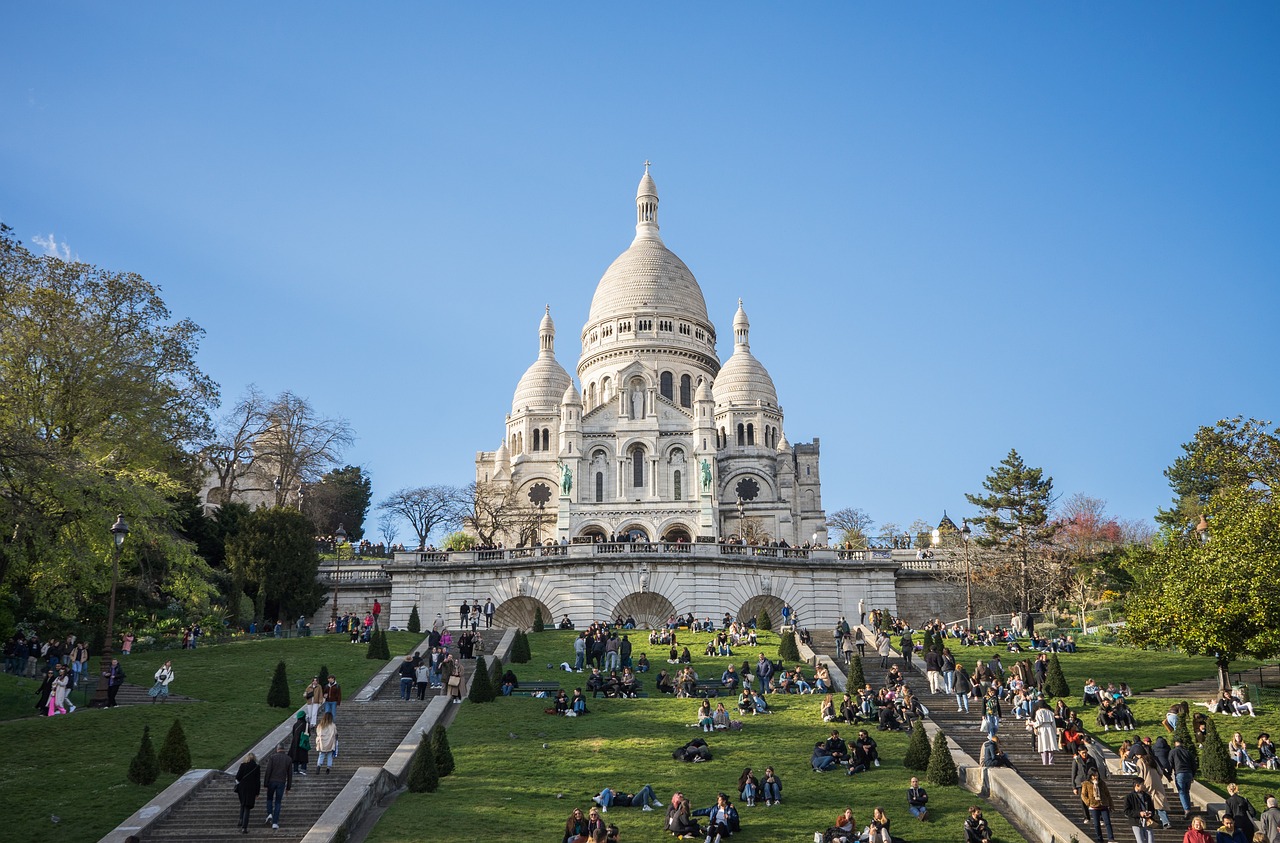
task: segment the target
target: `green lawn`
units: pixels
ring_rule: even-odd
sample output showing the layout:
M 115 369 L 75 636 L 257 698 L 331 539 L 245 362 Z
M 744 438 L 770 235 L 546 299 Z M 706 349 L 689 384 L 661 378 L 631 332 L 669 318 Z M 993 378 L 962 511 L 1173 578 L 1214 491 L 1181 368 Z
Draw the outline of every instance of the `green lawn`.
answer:
M 813 743 L 826 737 L 831 727 L 818 719 L 819 696 L 770 697 L 777 714 L 747 718 L 743 731 L 706 735 L 690 726 L 698 703 L 657 696 L 638 700 L 588 700 L 591 714 L 575 720 L 545 715 L 549 700 L 514 697 L 483 705 L 464 703 L 449 733 L 458 769 L 433 794 L 402 794 L 371 832 L 371 842 L 420 841 L 426 828 L 433 843 L 466 843 L 492 835 L 496 815 L 514 820 L 522 839 L 551 843 L 561 838 L 564 822 L 574 806 L 589 809 L 592 797 L 603 785 L 633 791 L 649 783 L 665 802 L 674 790 L 683 790 L 697 807 L 708 807 L 721 789 L 732 795 L 743 768 L 774 766 L 783 782 L 782 806 L 749 808 L 739 804 L 744 829 L 734 840 L 767 841 L 808 839 L 814 830 L 824 830 L 844 807 L 851 805 L 859 822 L 866 822 L 875 805 L 883 805 L 894 823 L 893 833 L 915 843 L 951 843 L 960 837 L 963 818 L 976 797 L 957 788 L 930 788 L 933 821 L 922 825 L 906 812 L 906 794 L 910 773 L 900 766 L 907 743 L 906 735 L 875 733 L 884 761 L 882 768 L 850 778 L 841 773 L 813 774 L 808 763 Z M 531 635 L 532 663 L 513 667 L 524 680 L 562 679 L 570 690 L 586 677 L 562 673 L 553 666 L 572 659 L 572 633 L 548 632 Z M 663 827 L 666 809 L 617 808 L 606 819 L 618 824 L 625 841 L 670 841 Z M 710 763 L 692 764 L 672 761 L 671 750 L 697 736 L 706 737 L 715 757 Z M 681 640 L 689 643 L 699 675 L 720 675 L 729 659 L 700 656 L 707 636 L 682 633 Z M 644 633 L 637 633 L 635 655 L 647 650 L 654 670 L 643 678 L 650 692 L 657 669 L 668 667 L 660 647 L 649 647 Z M 987 811 L 999 840 L 1021 839 L 1003 819 Z M 776 657 L 777 637 L 769 634 L 761 641 L 767 654 Z M 755 660 L 755 648 L 736 651 L 732 661 Z
M 6 793 L 8 836 L 28 841 L 95 841 L 176 779 L 165 773 L 152 786 L 142 787 L 126 781 L 125 772 L 140 743 L 143 727 L 149 724 L 157 751 L 174 718 L 181 718 L 195 767 L 224 767 L 288 716 L 285 710 L 266 706 L 265 699 L 277 661 L 285 659 L 297 704 L 302 704 L 302 689 L 323 663 L 338 677 L 346 694 L 353 694 L 383 663 L 365 658 L 366 646 L 347 644 L 344 636 L 321 636 L 288 640 L 271 639 L 179 650 L 136 653 L 124 661 L 129 682 L 149 686 L 154 672 L 165 658 L 172 658 L 176 675 L 171 692 L 199 698 L 202 702 L 124 707 L 108 710 L 82 710 L 68 716 L 24 718 L 35 700 L 19 704 L 14 677 L 4 677 L 4 700 L 13 689 L 14 701 L 3 708 L 26 719 L 0 721 L 0 743 L 10 748 L 11 760 L 0 768 L 0 793 Z M 390 633 L 389 642 L 393 656 L 421 640 L 420 634 Z

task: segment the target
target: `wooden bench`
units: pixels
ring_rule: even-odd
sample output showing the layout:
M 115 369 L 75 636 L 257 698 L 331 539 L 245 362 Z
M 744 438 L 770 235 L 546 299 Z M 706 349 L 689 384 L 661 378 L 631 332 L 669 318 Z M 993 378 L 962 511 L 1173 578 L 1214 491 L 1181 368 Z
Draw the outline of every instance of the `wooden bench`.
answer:
M 519 695 L 533 696 L 540 692 L 545 692 L 549 698 L 554 698 L 555 694 L 561 689 L 561 683 L 557 681 L 519 681 L 519 685 L 512 690 L 512 696 Z

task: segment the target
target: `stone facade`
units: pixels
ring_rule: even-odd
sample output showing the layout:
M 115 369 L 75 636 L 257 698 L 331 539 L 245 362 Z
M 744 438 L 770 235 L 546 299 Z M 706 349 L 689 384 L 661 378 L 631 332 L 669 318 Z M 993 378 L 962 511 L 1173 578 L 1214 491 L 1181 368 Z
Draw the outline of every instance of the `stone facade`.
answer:
M 722 365 L 716 350 L 717 335 L 695 276 L 658 236 L 658 191 L 646 168 L 636 196 L 636 235 L 631 245 L 608 268 L 598 284 L 582 334 L 577 374 L 581 392 L 555 358 L 555 327 L 548 308 L 539 325 L 539 355 L 517 384 L 500 448 L 476 454 L 476 482 L 515 489 L 519 501 L 538 513 L 538 535 L 503 534 L 507 546 L 546 540 L 609 540 L 616 536 L 649 541 L 742 537 L 797 545 L 827 542 L 819 473 L 819 440 L 790 446 L 783 431 L 784 417 L 772 379 L 750 350 L 748 319 L 741 302 L 733 321 L 734 351 Z

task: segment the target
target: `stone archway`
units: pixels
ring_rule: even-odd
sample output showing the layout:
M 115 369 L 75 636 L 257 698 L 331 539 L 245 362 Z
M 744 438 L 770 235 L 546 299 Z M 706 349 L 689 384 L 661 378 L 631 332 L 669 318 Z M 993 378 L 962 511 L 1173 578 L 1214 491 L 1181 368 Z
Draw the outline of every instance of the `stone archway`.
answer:
M 579 534 L 580 537 L 589 537 L 594 542 L 608 542 L 608 533 L 603 527 L 597 526 L 589 526 L 582 529 Z
M 546 605 L 537 599 L 526 596 L 519 596 L 503 602 L 495 608 L 494 623 L 495 627 L 517 627 L 527 630 L 532 628 L 536 610 L 541 608 L 544 624 L 549 628 L 553 628 L 557 620 Z
M 782 610 L 785 602 L 780 598 L 770 595 L 757 595 L 748 599 L 740 608 L 735 619 L 744 622 L 758 617 L 763 608 L 767 613 L 773 629 L 778 630 L 782 625 Z
M 674 524 L 668 528 L 666 532 L 662 537 L 662 541 L 673 543 L 681 541 L 688 542 L 692 542 L 692 537 L 689 530 L 682 524 Z
M 672 602 L 662 595 L 651 592 L 631 593 L 620 600 L 612 613 L 611 618 L 620 618 L 634 617 L 638 629 L 652 629 L 665 625 L 669 617 L 676 613 Z
M 642 525 L 634 523 L 623 528 L 619 532 L 620 540 L 635 542 L 646 542 L 650 541 L 650 537 L 649 530 Z M 628 537 L 622 540 L 622 536 Z

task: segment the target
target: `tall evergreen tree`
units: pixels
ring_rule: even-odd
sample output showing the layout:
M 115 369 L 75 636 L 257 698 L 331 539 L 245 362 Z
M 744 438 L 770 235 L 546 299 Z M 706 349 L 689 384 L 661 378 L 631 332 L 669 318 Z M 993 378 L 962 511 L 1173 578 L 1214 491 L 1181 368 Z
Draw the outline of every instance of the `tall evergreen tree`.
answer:
M 1048 667 L 1046 672 L 1045 689 L 1046 696 L 1061 697 L 1068 697 L 1071 692 L 1064 675 L 1056 652 L 1049 655 Z
M 866 683 L 861 656 L 854 654 L 849 665 L 846 687 L 851 693 L 863 688 Z
M 535 608 L 535 612 L 532 629 L 536 634 L 545 630 L 545 620 L 542 615 L 541 606 Z
M 1201 748 L 1199 772 L 1204 779 L 1219 784 L 1228 784 L 1236 781 L 1236 766 L 1211 717 L 1207 723 L 1206 738 Z
M 417 603 L 412 608 L 410 616 L 408 620 L 408 631 L 412 633 L 421 633 L 421 623 Z
M 407 786 L 408 790 L 415 793 L 434 792 L 438 789 L 440 776 L 428 734 L 424 733 L 412 760 Z
M 756 621 L 756 626 L 759 631 L 771 631 L 773 628 L 771 618 L 766 608 L 762 607 L 759 611 Z
M 1012 450 L 982 483 L 987 494 L 966 494 L 967 501 L 983 510 L 973 521 L 983 528 L 975 540 L 980 547 L 999 550 L 998 558 L 1003 558 L 1010 568 L 1008 573 L 1016 575 L 1019 610 L 1025 612 L 1037 611 L 1040 602 L 1054 586 L 1052 578 L 1047 576 L 1048 570 L 1036 570 L 1039 553 L 1053 538 L 1057 525 L 1049 521 L 1049 509 L 1053 501 L 1053 480 L 1044 476 L 1043 469 L 1027 466 L 1016 450 Z M 1039 592 L 1033 597 L 1033 586 Z
M 489 676 L 492 687 L 497 694 L 501 686 L 501 679 L 504 669 L 503 661 L 496 655 L 492 655 L 490 659 Z
M 162 771 L 178 775 L 185 773 L 191 768 L 191 757 L 189 748 L 180 719 L 175 718 L 168 732 L 158 757 L 158 765 Z
M 781 639 L 779 649 L 779 658 L 785 663 L 793 663 L 801 661 L 796 641 L 795 633 L 791 631 L 786 631 L 781 634 Z
M 482 703 L 493 701 L 495 696 L 486 665 L 485 657 L 481 656 L 476 661 L 468 697 L 471 702 Z
M 136 784 L 149 785 L 157 779 L 160 771 L 156 754 L 149 736 L 149 726 L 144 726 L 143 736 L 139 750 L 130 763 L 127 774 L 128 780 Z
M 455 768 L 455 763 L 445 728 L 442 724 L 437 723 L 433 728 L 430 734 L 430 744 L 435 758 L 437 770 L 441 777 L 445 777 L 451 774 Z
M 268 694 L 267 701 L 268 705 L 274 707 L 287 708 L 291 707 L 291 703 L 285 662 L 281 659 L 276 667 Z
M 958 773 L 943 731 L 939 729 L 935 734 L 932 745 L 926 775 L 926 779 L 929 783 L 941 786 L 954 786 L 959 782 Z
M 522 630 L 517 629 L 514 636 L 510 657 L 512 663 L 518 663 L 522 664 L 530 662 L 531 654 L 529 641 L 527 633 Z
M 1182 711 L 1187 713 L 1179 713 L 1178 720 L 1178 725 L 1174 732 L 1174 738 L 1181 741 L 1183 747 L 1187 748 L 1191 755 L 1194 770 L 1199 771 L 1199 751 L 1189 727 L 1189 709 L 1186 702 L 1182 700 Z
M 907 750 L 904 756 L 903 765 L 906 769 L 922 772 L 928 770 L 931 751 L 930 745 L 927 735 L 922 723 L 917 723 L 912 733 Z

